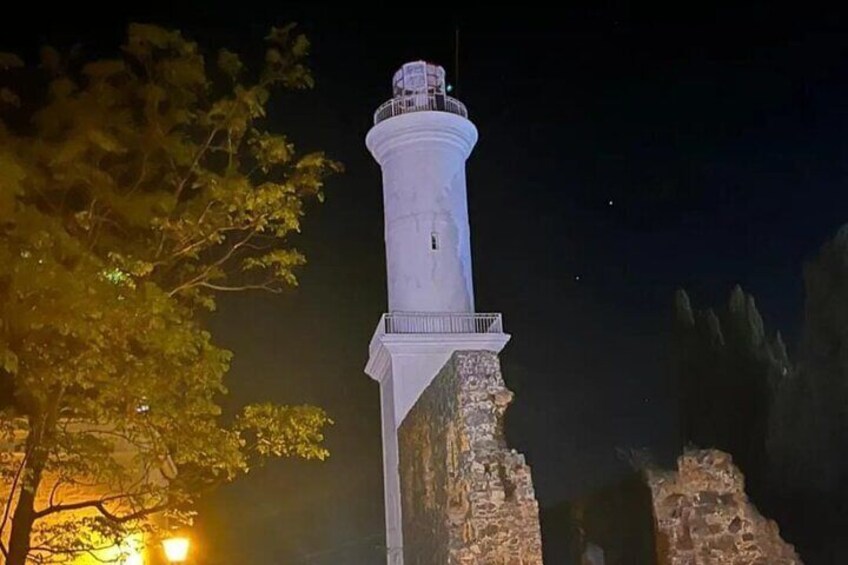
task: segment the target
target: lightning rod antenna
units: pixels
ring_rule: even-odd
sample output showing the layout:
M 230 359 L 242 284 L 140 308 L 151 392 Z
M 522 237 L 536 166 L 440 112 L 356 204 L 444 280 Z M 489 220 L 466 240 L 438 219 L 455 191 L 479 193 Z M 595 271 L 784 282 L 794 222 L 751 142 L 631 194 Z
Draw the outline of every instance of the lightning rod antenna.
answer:
M 459 25 L 456 25 L 455 30 L 455 57 L 454 66 L 455 78 L 454 91 L 458 93 L 459 85 L 459 59 L 460 37 L 460 32 Z

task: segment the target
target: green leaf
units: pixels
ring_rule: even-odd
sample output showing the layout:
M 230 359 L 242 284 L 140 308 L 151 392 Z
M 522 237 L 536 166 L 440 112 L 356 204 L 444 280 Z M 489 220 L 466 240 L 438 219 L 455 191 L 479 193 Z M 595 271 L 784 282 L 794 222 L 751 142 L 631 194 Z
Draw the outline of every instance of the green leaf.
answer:
M 291 32 L 296 28 L 297 24 L 295 23 L 290 23 L 280 27 L 272 27 L 265 39 L 270 43 L 281 46 L 284 46 L 289 40 Z
M 15 54 L 6 52 L 0 52 L 0 70 L 6 70 L 15 68 L 19 68 L 24 66 L 24 62 L 20 57 Z
M 183 41 L 180 31 L 168 30 L 159 26 L 146 24 L 131 23 L 128 29 L 129 45 L 136 45 L 146 50 L 151 47 L 161 49 L 165 49 L 180 45 Z
M 43 46 L 40 50 L 40 62 L 42 67 L 51 74 L 56 75 L 60 74 L 62 63 L 60 54 L 56 49 L 51 46 Z
M 123 60 L 103 60 L 86 64 L 83 68 L 83 73 L 91 78 L 108 78 L 108 77 L 123 73 L 126 71 L 126 66 Z
M 18 453 L 0 450 L 0 480 L 15 475 L 22 441 L 31 440 L 48 456 L 41 482 L 28 486 L 40 501 L 47 501 L 58 477 L 76 495 L 126 496 L 126 505 L 114 504 L 114 513 L 164 507 L 172 520 L 189 521 L 198 495 L 243 475 L 254 466 L 276 457 L 326 458 L 323 432 L 331 421 L 319 407 L 263 405 L 248 407 L 235 418 L 222 409 L 232 353 L 218 346 L 207 327 L 219 293 L 256 289 L 275 291 L 297 283 L 295 273 L 307 260 L 286 237 L 297 229 L 312 197 L 323 198 L 323 182 L 335 165 L 321 151 L 299 158 L 286 132 L 261 127 L 274 86 L 300 88 L 311 79 L 302 60 L 309 43 L 289 26 L 271 32 L 270 67 L 249 81 L 237 55 L 224 49 L 217 53 L 218 70 L 208 73 L 202 52 L 177 31 L 133 23 L 121 57 L 78 61 L 77 55 L 48 48 L 42 52 L 43 65 L 53 76 L 42 91 L 34 80 L 19 108 L 21 128 L 0 126 L 0 368 L 13 405 L 0 412 L 0 435 L 9 436 Z M 60 512 L 39 522 L 30 535 L 33 547 L 44 545 L 68 561 L 104 546 L 119 546 L 132 531 L 155 539 L 164 520 L 152 515 L 124 521 L 88 514 Z M 55 409 L 62 417 L 38 439 L 27 437 L 30 420 Z M 0 68 L 20 66 L 15 56 L 0 56 Z M 0 102 L 17 103 L 12 92 L 0 89 Z
M 308 54 L 310 46 L 310 42 L 306 36 L 300 33 L 295 39 L 291 47 L 291 51 L 294 56 L 298 58 L 304 57 Z
M 10 89 L 5 87 L 0 87 L 0 103 L 5 104 L 16 107 L 20 107 L 20 99 L 18 95 Z
M 7 349 L 0 349 L 0 366 L 7 372 L 13 374 L 17 373 L 19 368 L 17 355 L 13 352 Z
M 219 69 L 232 79 L 236 79 L 242 71 L 244 67 L 242 62 L 238 55 L 226 49 L 220 49 L 218 53 L 217 66 L 218 64 Z

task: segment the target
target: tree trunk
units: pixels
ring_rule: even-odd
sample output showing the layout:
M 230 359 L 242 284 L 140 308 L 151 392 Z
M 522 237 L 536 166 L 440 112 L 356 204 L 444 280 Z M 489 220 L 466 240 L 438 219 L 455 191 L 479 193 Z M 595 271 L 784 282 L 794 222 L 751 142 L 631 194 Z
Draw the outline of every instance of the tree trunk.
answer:
M 29 435 L 27 442 L 28 452 L 32 454 L 28 460 L 23 473 L 23 479 L 21 483 L 21 490 L 12 519 L 9 541 L 7 565 L 25 565 L 31 548 L 31 536 L 35 518 L 35 500 L 42 478 L 47 456 L 46 450 L 42 447 L 43 430 L 33 430 Z
M 30 538 L 35 517 L 34 502 L 34 493 L 30 492 L 26 490 L 22 490 L 12 521 L 9 543 L 8 565 L 25 565 L 30 549 Z
M 11 523 L 8 551 L 7 565 L 25 565 L 31 549 L 32 543 L 31 535 L 36 518 L 35 503 L 49 455 L 50 444 L 54 436 L 59 412 L 59 405 L 65 390 L 61 388 L 53 394 L 46 413 L 36 410 L 30 418 L 31 428 L 26 441 L 27 458 L 21 481 L 21 490 Z M 45 414 L 42 418 L 38 414 Z

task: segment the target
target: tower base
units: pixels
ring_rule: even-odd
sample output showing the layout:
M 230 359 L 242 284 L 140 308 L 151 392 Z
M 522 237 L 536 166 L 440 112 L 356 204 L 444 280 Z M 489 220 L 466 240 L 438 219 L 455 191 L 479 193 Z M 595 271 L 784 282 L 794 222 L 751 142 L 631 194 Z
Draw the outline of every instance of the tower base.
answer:
M 476 563 L 542 565 L 540 524 L 530 470 L 522 455 L 507 447 L 503 433 L 503 414 L 514 396 L 504 385 L 497 354 L 490 351 L 459 351 L 454 353 L 405 417 L 398 430 L 404 554 L 405 565 L 460 565 Z
M 402 565 L 404 552 L 399 455 L 398 431 L 407 415 L 456 351 L 481 351 L 497 355 L 511 337 L 503 332 L 500 314 L 450 313 L 394 313 L 384 315 L 377 327 L 369 348 L 369 360 L 364 371 L 380 384 L 383 451 L 384 493 L 386 516 L 386 549 L 389 565 Z

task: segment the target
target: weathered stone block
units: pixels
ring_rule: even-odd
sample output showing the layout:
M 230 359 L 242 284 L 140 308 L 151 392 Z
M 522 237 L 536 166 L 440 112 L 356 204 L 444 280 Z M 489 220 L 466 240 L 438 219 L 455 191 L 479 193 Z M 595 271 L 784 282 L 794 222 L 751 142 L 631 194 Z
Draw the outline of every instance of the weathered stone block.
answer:
M 659 563 L 674 565 L 756 565 L 801 565 L 801 561 L 792 546 L 781 539 L 776 523 L 763 517 L 748 499 L 744 489 L 744 478 L 741 472 L 733 463 L 730 455 L 716 450 L 688 451 L 679 458 L 677 472 L 647 471 L 647 478 L 652 494 Z
M 400 426 L 399 439 L 405 564 L 410 565 L 450 565 L 473 564 L 509 565 L 542 565 L 539 519 L 530 470 L 521 454 L 507 448 L 503 430 L 503 415 L 513 395 L 504 385 L 497 354 L 486 351 L 462 351 L 455 353 L 418 400 Z

